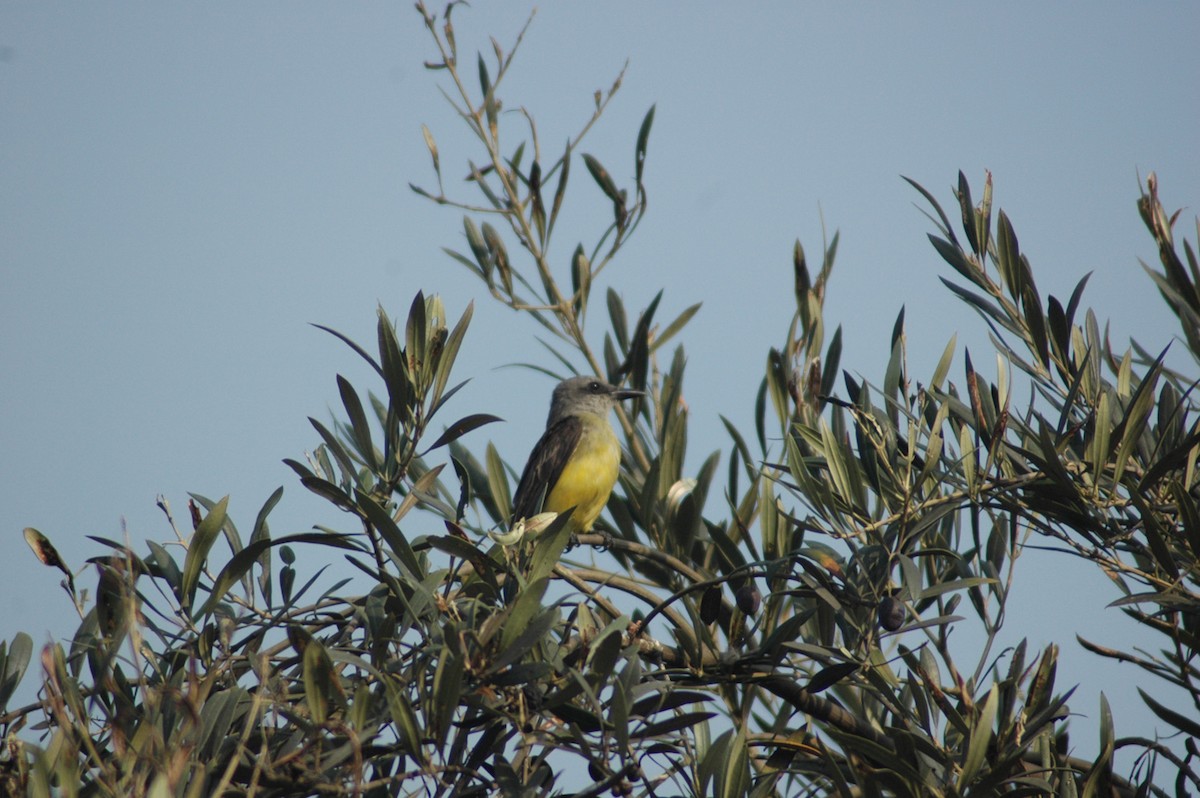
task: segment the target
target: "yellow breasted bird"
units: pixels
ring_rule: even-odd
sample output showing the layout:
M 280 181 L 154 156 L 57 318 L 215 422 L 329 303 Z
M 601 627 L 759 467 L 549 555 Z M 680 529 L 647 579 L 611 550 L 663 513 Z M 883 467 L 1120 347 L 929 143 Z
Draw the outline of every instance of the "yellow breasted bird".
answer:
M 620 460 L 620 445 L 607 417 L 619 401 L 643 395 L 641 391 L 618 388 L 594 377 L 579 376 L 562 381 L 554 390 L 545 431 L 533 449 L 520 479 L 513 501 L 513 521 L 530 518 L 541 512 L 563 513 L 574 508 L 569 523 L 572 536 L 589 532 L 606 504 L 617 479 Z

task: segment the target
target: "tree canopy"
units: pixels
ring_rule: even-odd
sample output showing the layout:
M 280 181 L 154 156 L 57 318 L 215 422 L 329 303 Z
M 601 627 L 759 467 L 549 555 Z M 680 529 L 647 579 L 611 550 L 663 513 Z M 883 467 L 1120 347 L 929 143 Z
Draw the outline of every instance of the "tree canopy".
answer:
M 443 163 L 433 133 L 425 131 L 433 178 L 413 191 L 462 215 L 465 245 L 445 254 L 477 277 L 487 297 L 541 325 L 554 377 L 584 371 L 647 393 L 616 416 L 624 454 L 619 481 L 598 532 L 570 540 L 564 517 L 528 535 L 508 528 L 519 459 L 470 445 L 498 407 L 451 416 L 451 400 L 464 384 L 454 367 L 473 309 L 448 310 L 437 296 L 417 294 L 401 320 L 380 309 L 376 341 L 364 345 L 330 329 L 374 374 L 369 386 L 336 377 L 342 409 L 333 421 L 312 420 L 318 443 L 309 456 L 285 460 L 303 486 L 345 513 L 344 525 L 273 537 L 268 520 L 284 489 L 270 495 L 255 518 L 235 521 L 223 500 L 194 496 L 175 540 L 138 551 L 112 540 L 89 562 L 96 587 L 83 590 L 46 535 L 31 527 L 24 534 L 38 560 L 57 570 L 82 623 L 69 643 L 42 648 L 37 703 L 8 706 L 35 657 L 29 634 L 0 643 L 0 783 L 8 794 L 83 796 L 718 795 L 1186 795 L 1199 788 L 1200 648 L 1200 422 L 1193 393 L 1200 356 L 1200 264 L 1149 174 L 1137 205 L 1159 259 L 1144 269 L 1181 327 L 1171 362 L 1162 342 L 1115 349 L 1085 299 L 1086 275 L 1068 297 L 1042 296 L 1009 215 L 992 205 L 992 175 L 974 189 L 960 172 L 955 195 L 941 199 L 910 180 L 928 215 L 946 289 L 978 312 L 1000 357 L 991 375 L 966 356 L 963 374 L 952 374 L 953 340 L 930 375 L 909 374 L 902 311 L 895 322 L 885 372 L 867 380 L 842 363 L 841 328 L 824 316 L 840 237 L 831 235 L 813 260 L 797 241 L 790 266 L 796 305 L 752 392 L 753 430 L 723 420 L 728 442 L 689 471 L 685 341 L 697 306 L 663 319 L 658 296 L 643 309 L 626 308 L 618 290 L 622 249 L 646 219 L 653 107 L 633 132 L 633 163 L 612 170 L 586 149 L 587 136 L 620 86 L 619 77 L 563 149 L 544 147 L 532 111 L 504 114 L 504 80 L 521 44 L 460 54 L 449 7 L 439 15 L 417 4 L 439 58 L 427 64 L 479 148 L 463 167 Z M 1158 740 L 1121 735 L 1103 696 L 1084 732 L 1100 739 L 1095 759 L 1072 755 L 1073 676 L 1059 672 L 1058 647 L 994 646 L 1021 578 L 1020 553 L 1035 544 L 1098 569 L 1111 581 L 1113 606 L 1160 640 L 1154 653 L 1080 639 L 1088 651 L 1135 667 L 1142 699 L 1161 724 Z M 567 192 L 600 192 L 607 208 L 593 240 L 561 242 L 554 235 Z M 345 558 L 360 576 L 327 585 L 319 574 L 298 585 L 297 551 Z M 964 624 L 980 631 L 984 644 L 966 656 L 949 639 Z

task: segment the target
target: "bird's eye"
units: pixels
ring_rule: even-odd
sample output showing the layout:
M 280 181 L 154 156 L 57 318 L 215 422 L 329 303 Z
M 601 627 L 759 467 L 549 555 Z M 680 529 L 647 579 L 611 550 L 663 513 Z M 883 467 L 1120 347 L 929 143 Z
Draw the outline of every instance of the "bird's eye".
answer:
M 603 387 L 599 381 L 593 381 L 588 385 L 588 389 L 590 392 L 598 394 L 603 392 Z

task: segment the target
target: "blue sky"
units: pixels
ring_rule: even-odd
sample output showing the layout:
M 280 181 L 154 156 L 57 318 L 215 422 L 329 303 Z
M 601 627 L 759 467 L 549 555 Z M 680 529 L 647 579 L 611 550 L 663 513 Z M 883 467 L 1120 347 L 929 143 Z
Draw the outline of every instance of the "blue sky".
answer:
M 42 529 L 76 569 L 100 549 L 84 536 L 171 539 L 154 497 L 164 494 L 185 524 L 187 492 L 231 497 L 231 512 L 245 529 L 276 485 L 287 491 L 272 519 L 276 534 L 343 522 L 307 495 L 281 461 L 317 445 L 307 415 L 325 420 L 337 402 L 335 373 L 369 384 L 354 355 L 310 321 L 371 342 L 376 304 L 402 316 L 417 289 L 442 295 L 453 318 L 473 299 L 477 312 L 456 372 L 471 379 L 447 413 L 493 412 L 507 419 L 466 439 L 480 448 L 490 438 L 518 466 L 544 421 L 549 381 L 506 364 L 523 361 L 554 365 L 536 342 L 536 325 L 498 307 L 440 247 L 462 245 L 461 215 L 415 197 L 406 185 L 434 183 L 419 126 L 432 129 L 448 176 L 477 154 L 436 88 L 444 76 L 421 68 L 435 52 L 409 3 L 3 3 L 0 9 L 0 444 L 7 465 L 0 486 L 0 640 L 27 629 L 38 642 L 71 634 L 75 624 L 55 573 L 38 566 L 19 535 L 25 525 Z M 1111 321 L 1114 342 L 1134 336 L 1151 350 L 1167 344 L 1175 328 L 1137 262 L 1156 258 L 1135 211 L 1138 173 L 1158 172 L 1165 202 L 1193 219 L 1200 196 L 1196 133 L 1200 119 L 1200 6 L 1193 4 L 701 4 L 547 3 L 539 9 L 507 84 L 506 102 L 532 111 L 548 149 L 557 149 L 591 113 L 593 90 L 608 87 L 628 58 L 623 88 L 585 146 L 623 182 L 631 177 L 634 139 L 643 114 L 658 104 L 647 169 L 650 215 L 606 277 L 635 309 L 665 288 L 662 317 L 705 303 L 685 335 L 693 459 L 725 444 L 719 413 L 747 430 L 768 346 L 781 344 L 792 312 L 790 249 L 797 236 L 816 258 L 824 225 L 842 238 L 827 305 L 827 324 L 844 326 L 843 367 L 878 381 L 894 316 L 906 305 L 911 375 L 927 376 L 952 334 L 981 357 L 989 349 L 980 322 L 938 283 L 947 272 L 924 237 L 932 229 L 900 175 L 914 177 L 949 207 L 958 169 L 980 190 L 985 169 L 994 173 L 996 204 L 1009 212 L 1044 296 L 1064 296 L 1090 270 L 1086 302 Z M 1096 690 L 1129 675 L 1077 650 L 1075 630 L 1104 643 L 1121 627 L 1116 612 L 1080 614 L 1070 596 L 1095 604 L 1109 596 L 1095 578 L 1072 564 L 1030 559 L 1024 607 L 1052 604 L 1059 613 L 1012 624 L 1035 645 L 1061 641 L 1069 678 L 1086 681 L 1075 706 L 1094 714 Z M 530 6 L 481 1 L 455 13 L 461 49 L 490 51 L 489 34 L 508 47 Z M 556 256 L 565 268 L 576 239 L 593 235 L 597 192 L 579 168 Z M 1137 700 L 1113 699 L 1117 722 L 1139 716 Z M 589 322 L 598 346 L 605 321 L 599 311 Z

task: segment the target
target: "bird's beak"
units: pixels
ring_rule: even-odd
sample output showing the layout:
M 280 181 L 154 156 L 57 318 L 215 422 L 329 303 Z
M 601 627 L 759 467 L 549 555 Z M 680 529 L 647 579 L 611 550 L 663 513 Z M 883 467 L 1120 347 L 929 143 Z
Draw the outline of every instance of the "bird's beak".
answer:
M 632 389 L 623 389 L 619 388 L 612 392 L 613 398 L 619 401 L 644 396 L 646 392 Z

